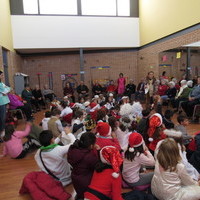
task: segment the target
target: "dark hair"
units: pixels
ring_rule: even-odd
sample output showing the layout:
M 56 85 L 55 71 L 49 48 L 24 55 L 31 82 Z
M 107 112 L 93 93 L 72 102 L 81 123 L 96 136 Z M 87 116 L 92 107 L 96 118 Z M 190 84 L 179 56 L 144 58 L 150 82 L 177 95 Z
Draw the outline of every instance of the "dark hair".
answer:
M 96 137 L 93 133 L 89 132 L 86 132 L 82 134 L 80 140 L 76 140 L 73 145 L 73 147 L 78 148 L 89 149 L 92 144 L 93 146 L 96 142 Z
M 139 155 L 142 153 L 144 153 L 144 150 L 143 145 L 141 145 L 138 147 L 134 147 L 134 152 L 130 152 L 129 149 L 130 146 L 128 144 L 128 148 L 125 152 L 125 158 L 128 160 L 133 161 L 136 155 L 139 153 Z
M 99 173 L 105 170 L 106 169 L 112 169 L 112 166 L 104 163 L 100 161 L 96 163 L 98 164 L 95 165 L 95 170 L 98 174 Z
M 9 124 L 5 126 L 5 136 L 3 138 L 4 141 L 9 141 L 11 138 L 15 130 L 14 126 L 10 124 Z
M 123 77 L 123 73 L 120 73 L 119 76 L 122 75 Z
M 79 110 L 76 110 L 74 114 L 74 119 L 81 118 L 79 117 L 83 116 L 83 111 Z
M 149 108 L 142 110 L 142 113 L 143 117 L 147 117 L 150 113 L 151 112 L 150 108 Z
M 111 116 L 110 118 L 109 116 L 108 122 L 113 132 L 114 131 L 115 131 L 117 127 L 116 126 L 117 119 L 113 116 Z
M 161 134 L 162 128 L 163 127 L 156 127 L 155 131 L 153 135 L 153 139 L 155 140 L 159 139 Z
M 106 116 L 106 111 L 102 109 L 99 109 L 97 112 L 97 120 L 95 121 L 103 120 Z
M 41 132 L 39 136 L 39 140 L 41 145 L 43 146 L 47 146 L 51 144 L 51 141 L 53 137 L 53 134 L 51 130 L 45 130 Z
M 58 109 L 56 108 L 53 110 L 52 110 L 51 114 L 52 112 L 52 116 L 60 115 L 61 113 L 62 112 Z
M 65 108 L 68 106 L 68 102 L 64 101 L 62 101 L 61 104 L 62 107 Z
M 129 127 L 126 127 L 126 126 L 121 123 L 119 127 L 123 132 L 126 131 L 127 128 L 128 128 L 129 131 L 132 131 L 133 129 L 131 124 Z M 120 119 L 126 123 L 130 123 L 132 121 L 127 117 L 122 117 L 124 118 Z
M 0 70 L 0 75 L 4 72 Z
M 149 71 L 148 74 L 149 75 L 151 73 L 155 74 L 154 73 L 153 71 Z
M 51 111 L 46 111 L 45 114 L 46 119 L 47 118 L 51 117 L 52 114 Z
M 171 119 L 172 116 L 173 118 L 174 112 L 171 110 L 166 110 L 164 116 L 166 119 Z
M 188 119 L 188 117 L 184 115 L 179 115 L 177 118 L 178 123 L 181 124 L 181 122 L 182 122 L 186 119 Z
M 162 76 L 165 76 L 166 72 L 167 71 L 163 71 L 162 74 Z

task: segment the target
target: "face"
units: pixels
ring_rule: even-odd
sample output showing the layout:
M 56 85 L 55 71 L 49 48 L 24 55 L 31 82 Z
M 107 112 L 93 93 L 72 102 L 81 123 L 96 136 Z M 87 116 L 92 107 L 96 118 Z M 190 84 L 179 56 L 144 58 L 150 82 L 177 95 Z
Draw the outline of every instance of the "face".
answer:
M 112 85 L 115 83 L 112 81 L 109 83 Z
M 84 82 L 82 81 L 81 80 L 80 85 L 84 85 Z
M 133 80 L 131 80 L 130 79 L 129 84 L 133 84 Z
M 189 120 L 187 119 L 185 119 L 182 123 L 183 126 L 188 126 L 189 124 Z
M 0 74 L 0 79 L 3 79 L 4 75 L 2 74 L 4 73 Z
M 153 71 L 152 73 L 151 71 L 148 75 L 149 79 L 152 79 L 154 75 Z
M 68 83 L 66 83 L 66 87 L 70 87 L 70 84 Z
M 122 79 L 123 75 L 124 74 L 119 74 L 119 78 L 120 76 Z
M 198 77 L 197 82 L 199 86 L 200 83 L 200 77 Z
M 36 90 L 39 90 L 39 85 L 37 85 L 35 86 Z

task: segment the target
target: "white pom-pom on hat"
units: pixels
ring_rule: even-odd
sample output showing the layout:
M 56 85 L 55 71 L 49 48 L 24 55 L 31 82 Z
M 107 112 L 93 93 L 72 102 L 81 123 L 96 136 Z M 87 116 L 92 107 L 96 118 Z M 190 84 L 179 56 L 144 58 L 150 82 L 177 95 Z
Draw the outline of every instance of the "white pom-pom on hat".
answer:
M 129 152 L 134 152 L 134 148 L 130 147 L 129 148 Z
M 119 173 L 115 172 L 113 172 L 112 175 L 114 178 L 118 178 L 119 177 Z
M 150 141 L 148 142 L 153 142 L 154 139 L 152 138 L 147 139 Z

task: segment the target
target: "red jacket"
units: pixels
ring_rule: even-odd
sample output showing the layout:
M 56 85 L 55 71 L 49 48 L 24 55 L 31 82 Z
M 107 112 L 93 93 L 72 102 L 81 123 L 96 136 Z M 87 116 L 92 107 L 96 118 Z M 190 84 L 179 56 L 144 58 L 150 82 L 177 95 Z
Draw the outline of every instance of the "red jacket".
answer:
M 25 176 L 20 190 L 19 193 L 22 194 L 30 193 L 31 196 L 33 200 L 56 200 L 54 199 L 61 200 L 68 200 L 71 196 L 72 195 L 64 191 L 64 189 L 61 183 L 52 178 L 52 177 L 44 172 L 31 172 Z
M 158 95 L 159 95 L 161 96 L 166 95 L 166 91 L 167 91 L 169 87 L 166 85 L 159 85 L 158 90 Z
M 122 196 L 121 195 L 121 187 L 122 183 L 121 176 L 117 177 L 119 178 L 114 178 L 111 174 L 115 171 L 112 169 L 106 169 L 99 173 L 95 172 L 94 172 L 91 183 L 89 186 L 90 188 L 98 191 L 99 192 L 100 192 L 114 200 L 123 200 Z M 86 198 L 92 200 L 100 200 L 99 198 L 88 192 L 86 192 L 84 196 Z

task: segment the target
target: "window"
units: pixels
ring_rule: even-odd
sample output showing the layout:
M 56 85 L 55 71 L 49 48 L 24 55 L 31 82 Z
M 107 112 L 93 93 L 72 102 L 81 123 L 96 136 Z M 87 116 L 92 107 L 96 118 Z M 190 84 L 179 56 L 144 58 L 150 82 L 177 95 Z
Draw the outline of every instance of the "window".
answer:
M 39 0 L 40 12 L 40 14 L 62 14 L 77 15 L 77 0 Z
M 130 0 L 117 0 L 117 15 L 120 16 L 130 16 Z
M 36 0 L 23 0 L 23 4 L 24 14 L 38 14 L 38 1 Z
M 82 15 L 101 15 L 116 16 L 116 0 L 83 0 L 81 1 L 82 11 Z

